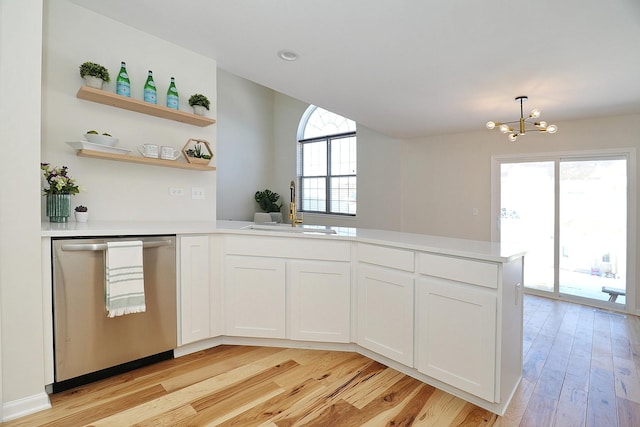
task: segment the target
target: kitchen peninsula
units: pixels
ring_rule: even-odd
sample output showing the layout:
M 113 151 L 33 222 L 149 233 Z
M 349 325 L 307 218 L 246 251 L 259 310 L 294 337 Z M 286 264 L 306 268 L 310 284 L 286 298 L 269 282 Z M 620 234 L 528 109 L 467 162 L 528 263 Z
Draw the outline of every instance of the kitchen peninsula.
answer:
M 183 223 L 150 221 L 134 223 L 120 222 L 95 222 L 84 224 L 42 224 L 43 276 L 51 272 L 51 239 L 63 237 L 112 236 L 177 234 L 178 347 L 175 351 L 176 357 L 220 344 L 264 345 L 354 351 L 498 414 L 504 413 L 521 379 L 522 365 L 522 289 L 524 252 L 494 243 L 380 230 L 336 227 L 298 226 L 251 227 L 253 223 L 233 221 Z M 53 352 L 48 349 L 46 385 L 53 381 Z M 51 312 L 51 290 L 44 289 L 46 311 Z M 43 283 L 51 284 L 51 277 L 43 277 Z M 51 325 L 45 325 L 51 341 Z

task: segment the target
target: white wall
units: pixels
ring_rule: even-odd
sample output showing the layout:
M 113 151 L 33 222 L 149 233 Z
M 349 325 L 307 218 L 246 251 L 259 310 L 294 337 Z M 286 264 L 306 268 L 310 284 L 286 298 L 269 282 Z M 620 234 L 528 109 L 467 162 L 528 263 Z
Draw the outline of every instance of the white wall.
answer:
M 519 138 L 517 143 L 509 143 L 504 135 L 484 129 L 469 133 L 441 136 L 404 141 L 403 152 L 402 187 L 404 194 L 402 206 L 403 231 L 480 240 L 491 240 L 491 228 L 495 226 L 495 218 L 491 218 L 491 157 L 495 155 L 563 152 L 633 147 L 640 149 L 640 114 L 557 123 L 560 129 L 555 135 L 531 134 Z M 635 277 L 637 299 L 636 306 L 640 308 L 640 270 Z M 478 216 L 472 215 L 472 207 L 478 207 Z M 640 233 L 636 234 L 634 243 L 640 242 Z M 636 189 L 640 192 L 640 183 L 636 179 Z M 640 219 L 639 213 L 636 209 L 636 224 Z
M 403 160 L 402 185 L 405 196 L 402 203 L 403 231 L 480 240 L 491 240 L 491 227 L 495 224 L 490 215 L 491 189 L 491 159 L 493 155 L 561 152 L 602 149 L 618 147 L 640 147 L 640 115 L 592 119 L 558 123 L 560 130 L 555 135 L 529 134 L 520 138 L 517 143 L 510 143 L 504 135 L 484 129 L 474 132 L 408 140 L 403 143 Z M 472 216 L 472 207 L 478 207 L 479 216 Z
M 77 99 L 75 95 L 82 82 L 77 69 L 82 62 L 91 61 L 106 65 L 114 80 L 121 60 L 127 61 L 132 81 L 134 98 L 141 98 L 141 88 L 148 69 L 152 69 L 159 88 L 159 102 L 164 102 L 169 77 L 175 76 L 181 97 L 181 109 L 188 110 L 187 98 L 195 92 L 204 93 L 212 102 L 211 117 L 216 115 L 216 65 L 214 61 L 118 23 L 62 0 L 46 2 L 39 0 L 1 0 L 0 5 L 0 115 L 0 141 L 6 160 L 0 170 L 0 177 L 5 184 L 0 187 L 0 365 L 2 419 L 20 416 L 22 410 L 31 410 L 48 405 L 44 384 L 43 286 L 39 269 L 32 268 L 41 264 L 40 220 L 44 219 L 39 162 L 44 161 L 60 166 L 67 165 L 83 190 L 71 203 L 89 205 L 92 220 L 149 219 L 202 220 L 215 219 L 216 195 L 216 173 L 80 158 L 63 141 L 78 140 L 87 129 L 108 131 L 121 139 L 121 147 L 132 149 L 145 141 L 181 148 L 189 138 L 204 138 L 216 149 L 216 126 L 201 128 L 118 109 Z M 205 201 L 168 197 L 168 187 L 183 187 L 188 195 L 192 186 L 204 187 L 206 195 Z M 104 89 L 114 91 L 113 82 Z
M 5 402 L 32 398 L 31 405 L 49 404 L 43 389 L 43 315 L 40 273 L 34 266 L 40 265 L 40 190 L 39 167 L 41 90 L 42 0 L 1 0 L 0 6 L 0 145 L 3 151 L 3 163 L 0 169 L 0 234 L 0 291 L 1 379 L 2 417 L 12 417 L 21 411 L 20 404 L 7 406 Z
M 311 214 L 304 214 L 304 223 L 337 226 L 399 230 L 401 223 L 401 177 L 400 172 L 402 159 L 400 142 L 358 124 L 357 129 L 358 148 L 358 159 L 357 184 L 358 204 L 356 217 L 346 217 Z M 285 197 L 285 216 L 289 200 L 289 182 L 296 178 L 297 152 L 297 131 L 300 120 L 309 104 L 279 93 L 275 93 L 274 130 L 275 154 L 274 171 L 275 177 L 274 190 Z
M 297 131 L 300 120 L 309 104 L 271 90 L 224 71 L 218 70 L 219 119 L 218 132 L 218 219 L 252 220 L 253 214 L 258 208 L 253 199 L 255 191 L 268 188 L 281 195 L 282 211 L 285 218 L 288 213 L 289 193 L 289 182 L 296 179 L 297 167 Z M 399 141 L 387 137 L 363 126 L 358 126 L 358 212 L 356 218 L 309 214 L 305 214 L 304 223 L 353 227 L 400 230 L 401 220 L 401 145 Z
M 274 91 L 222 70 L 218 68 L 217 77 L 219 123 L 217 127 L 218 137 L 217 152 L 218 160 L 217 183 L 217 219 L 253 221 L 253 212 L 259 210 L 254 198 L 255 191 L 273 188 L 274 162 L 274 145 L 273 140 L 274 128 L 273 113 Z
M 45 3 L 45 27 L 44 40 L 42 161 L 58 166 L 68 165 L 71 173 L 81 186 L 81 193 L 72 198 L 72 206 L 83 204 L 88 206 L 91 220 L 214 220 L 216 213 L 216 172 L 205 172 L 76 157 L 74 150 L 64 141 L 80 140 L 85 131 L 92 129 L 112 134 L 120 139 L 119 147 L 131 149 L 131 156 L 139 156 L 136 147 L 143 143 L 154 143 L 182 148 L 189 138 L 205 139 L 211 143 L 212 148 L 216 153 L 216 125 L 199 127 L 128 111 L 75 98 L 76 92 L 83 83 L 78 72 L 79 65 L 86 61 L 98 62 L 109 69 L 112 81 L 104 89 L 115 93 L 115 81 L 122 59 L 126 62 L 132 85 L 132 97 L 140 99 L 148 70 L 152 70 L 158 90 L 158 104 L 165 105 L 167 88 L 171 76 L 175 77 L 180 99 L 180 109 L 193 112 L 187 101 L 190 95 L 196 93 L 204 93 L 212 103 L 208 116 L 216 118 L 216 62 L 212 60 L 63 0 Z M 191 200 L 191 187 L 204 187 L 206 200 Z M 184 188 L 185 197 L 169 197 L 169 187 Z

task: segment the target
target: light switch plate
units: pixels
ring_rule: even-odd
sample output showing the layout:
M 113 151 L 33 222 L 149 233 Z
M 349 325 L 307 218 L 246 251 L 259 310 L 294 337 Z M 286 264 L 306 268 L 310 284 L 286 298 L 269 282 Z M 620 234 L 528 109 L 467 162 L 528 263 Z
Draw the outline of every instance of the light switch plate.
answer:
M 192 187 L 192 199 L 196 200 L 197 199 L 205 199 L 205 192 L 204 188 L 200 187 Z
M 184 189 L 182 188 L 174 187 L 170 187 L 169 190 L 169 195 L 172 196 L 184 196 Z

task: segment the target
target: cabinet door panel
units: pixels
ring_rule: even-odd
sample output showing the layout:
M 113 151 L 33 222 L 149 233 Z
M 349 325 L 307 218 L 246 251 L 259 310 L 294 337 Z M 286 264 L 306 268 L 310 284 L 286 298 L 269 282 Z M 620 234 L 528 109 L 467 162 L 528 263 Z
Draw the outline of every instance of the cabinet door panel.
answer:
M 290 305 L 291 339 L 300 340 L 349 343 L 350 339 L 350 264 L 342 262 L 304 261 L 289 261 L 288 274 L 291 292 Z
M 232 336 L 258 337 L 269 338 L 285 338 L 286 333 L 285 326 L 286 315 L 285 308 L 285 261 L 281 259 L 258 258 L 235 256 L 227 256 L 225 264 L 225 298 L 226 334 Z
M 211 311 L 209 261 L 209 236 L 180 236 L 180 302 L 181 312 L 180 317 L 181 345 L 205 339 L 210 337 L 210 321 Z
M 389 269 L 360 264 L 358 268 L 358 344 L 375 352 L 409 366 L 413 366 L 414 314 L 413 292 L 414 280 L 411 274 Z
M 496 320 L 496 296 L 488 292 L 479 291 L 453 282 L 435 279 L 420 279 L 417 285 L 418 310 L 416 323 L 417 331 L 417 369 L 430 376 L 489 401 L 495 401 L 494 392 L 495 388 Z

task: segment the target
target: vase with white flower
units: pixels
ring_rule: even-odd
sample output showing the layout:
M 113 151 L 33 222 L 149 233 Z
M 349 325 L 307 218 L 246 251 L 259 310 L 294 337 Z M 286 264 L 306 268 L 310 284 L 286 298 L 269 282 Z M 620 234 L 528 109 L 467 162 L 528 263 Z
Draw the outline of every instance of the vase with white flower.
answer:
M 49 222 L 66 223 L 70 214 L 70 196 L 79 193 L 79 188 L 75 180 L 69 174 L 67 166 L 57 167 L 53 167 L 48 163 L 41 163 L 41 171 L 48 187 L 43 188 L 43 193 L 46 197 L 46 214 L 49 218 Z

